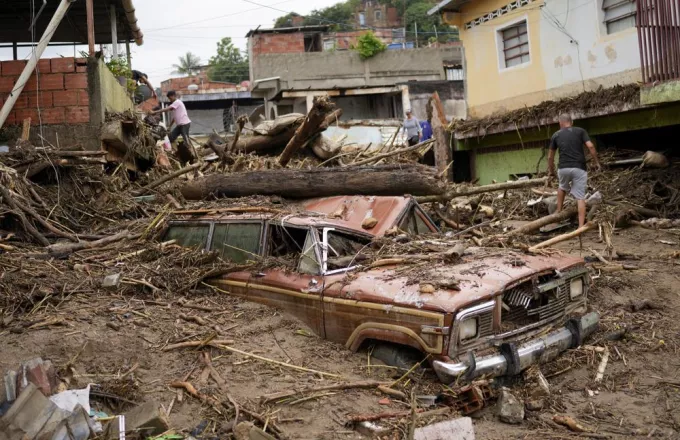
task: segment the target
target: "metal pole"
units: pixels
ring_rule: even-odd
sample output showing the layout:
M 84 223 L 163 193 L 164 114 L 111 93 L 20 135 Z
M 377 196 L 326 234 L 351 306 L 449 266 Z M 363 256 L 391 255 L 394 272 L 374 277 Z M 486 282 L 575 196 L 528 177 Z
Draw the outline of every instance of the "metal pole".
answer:
M 89 50 L 89 56 L 94 56 L 95 52 L 95 41 L 94 18 L 94 11 L 93 0 L 86 0 L 87 29 L 88 46 Z
M 60 23 L 66 14 L 70 6 L 76 0 L 61 0 L 61 2 L 31 56 L 16 83 L 14 88 L 7 98 L 0 112 L 0 128 L 3 126 L 13 107 L 33 72 L 40 58 L 48 45 Z
M 111 33 L 112 43 L 112 58 L 117 59 L 119 54 L 118 49 L 118 40 L 117 25 L 116 6 L 112 3 L 110 6 Z
M 18 60 L 18 46 L 17 42 L 13 42 L 12 46 L 13 52 L 13 58 L 15 61 Z

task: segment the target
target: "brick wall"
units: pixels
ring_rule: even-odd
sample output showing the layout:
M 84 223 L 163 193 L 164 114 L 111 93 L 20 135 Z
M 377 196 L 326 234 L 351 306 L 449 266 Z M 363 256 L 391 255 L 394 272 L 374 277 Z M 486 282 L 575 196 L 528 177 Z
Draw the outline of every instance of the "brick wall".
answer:
M 275 33 L 269 34 L 256 34 L 251 41 L 254 55 L 276 53 L 301 53 L 305 52 L 304 41 L 304 36 L 302 32 L 298 32 L 294 33 L 283 33 L 279 34 Z
M 37 124 L 41 120 L 43 125 L 62 124 L 86 124 L 90 122 L 87 70 L 87 63 L 85 59 L 69 57 L 65 58 L 41 59 L 38 64 L 39 76 L 34 72 L 26 84 L 6 122 L 7 125 L 19 124 L 26 118 L 31 118 L 33 124 Z M 26 65 L 26 61 L 2 61 L 0 65 L 0 104 L 4 104 L 10 93 L 15 89 L 17 80 Z M 40 115 L 37 113 L 40 106 Z

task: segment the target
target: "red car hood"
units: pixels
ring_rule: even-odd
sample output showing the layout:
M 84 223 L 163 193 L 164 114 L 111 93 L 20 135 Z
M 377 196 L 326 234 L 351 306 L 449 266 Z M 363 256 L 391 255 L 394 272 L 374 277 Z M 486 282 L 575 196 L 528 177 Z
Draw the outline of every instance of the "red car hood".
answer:
M 509 284 L 528 278 L 535 274 L 557 269 L 563 271 L 569 268 L 583 263 L 583 259 L 565 256 L 532 256 L 510 251 L 499 251 L 491 254 L 486 250 L 469 250 L 459 264 L 433 264 L 423 271 L 413 270 L 402 275 L 405 266 L 395 266 L 379 268 L 367 271 L 327 276 L 326 280 L 324 294 L 326 296 L 434 311 L 452 313 L 467 305 L 489 298 Z M 422 293 L 420 284 L 446 285 L 456 281 L 460 290 L 443 287 L 437 288 L 431 293 Z M 484 252 L 483 256 L 476 252 Z

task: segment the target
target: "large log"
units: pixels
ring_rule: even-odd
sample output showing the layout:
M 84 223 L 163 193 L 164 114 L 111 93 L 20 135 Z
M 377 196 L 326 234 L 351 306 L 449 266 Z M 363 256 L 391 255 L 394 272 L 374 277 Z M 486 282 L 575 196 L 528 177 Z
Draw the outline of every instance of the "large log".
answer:
M 294 154 L 313 137 L 320 132 L 320 128 L 324 123 L 329 112 L 333 110 L 334 106 L 327 97 L 319 97 L 315 102 L 302 124 L 296 131 L 293 137 L 288 143 L 279 158 L 279 162 L 282 166 L 286 166 Z
M 477 186 L 460 189 L 453 188 L 441 195 L 431 195 L 424 197 L 420 197 L 416 200 L 420 203 L 425 203 L 441 201 L 443 202 L 448 201 L 454 198 L 467 196 L 495 191 L 500 191 L 540 186 L 546 184 L 548 178 L 538 178 L 536 179 L 520 180 L 481 186 Z
M 290 198 L 307 198 L 343 195 L 363 195 L 390 196 L 436 194 L 443 194 L 445 187 L 437 177 L 436 169 L 420 165 L 390 165 L 386 166 L 347 168 L 320 168 L 309 170 L 296 170 L 290 169 L 224 174 L 214 174 L 187 184 L 182 189 L 183 196 L 189 200 L 198 200 L 216 197 L 245 197 L 255 195 L 274 195 Z
M 578 213 L 577 207 L 571 207 L 565 209 L 560 212 L 549 215 L 524 225 L 514 230 L 511 231 L 506 235 L 511 236 L 532 233 L 547 225 L 560 222 L 569 219 Z
M 232 151 L 237 152 L 246 152 L 244 153 L 256 152 L 255 153 L 277 149 L 285 147 L 292 138 L 295 132 L 292 128 L 273 136 L 264 136 L 258 135 L 254 136 L 242 137 L 237 142 Z

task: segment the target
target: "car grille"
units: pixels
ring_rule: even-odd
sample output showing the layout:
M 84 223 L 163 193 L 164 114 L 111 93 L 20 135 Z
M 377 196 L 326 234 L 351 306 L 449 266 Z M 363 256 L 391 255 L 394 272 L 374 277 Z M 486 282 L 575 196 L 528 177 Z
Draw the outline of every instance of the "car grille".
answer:
M 569 285 L 565 283 L 547 291 L 540 293 L 535 293 L 531 282 L 526 282 L 510 290 L 503 294 L 503 298 L 504 306 L 501 319 L 503 331 L 513 330 L 518 326 L 522 326 L 563 316 L 569 300 Z

